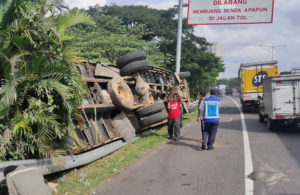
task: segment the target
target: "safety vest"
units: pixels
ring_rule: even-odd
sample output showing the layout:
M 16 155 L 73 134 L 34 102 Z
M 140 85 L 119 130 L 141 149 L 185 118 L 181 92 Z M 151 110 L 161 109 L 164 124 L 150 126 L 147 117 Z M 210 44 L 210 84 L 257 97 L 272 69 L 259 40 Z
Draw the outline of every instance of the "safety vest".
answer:
M 213 96 L 211 96 L 206 98 L 205 98 L 203 102 L 204 106 L 203 111 L 203 116 L 204 122 L 210 123 L 214 122 L 218 122 L 220 117 L 220 99 Z

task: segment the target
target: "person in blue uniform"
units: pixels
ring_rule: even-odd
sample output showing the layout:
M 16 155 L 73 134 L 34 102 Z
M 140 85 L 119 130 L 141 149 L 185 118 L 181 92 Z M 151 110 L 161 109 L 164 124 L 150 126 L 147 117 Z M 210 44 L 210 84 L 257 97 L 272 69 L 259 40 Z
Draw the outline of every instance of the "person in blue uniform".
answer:
M 201 120 L 201 115 L 202 115 L 204 126 L 203 124 L 202 135 L 202 140 L 203 138 L 202 147 L 203 151 L 205 149 L 211 150 L 214 149 L 214 145 L 220 118 L 220 111 L 221 103 L 219 98 L 215 97 L 217 93 L 217 89 L 213 87 L 210 91 L 210 96 L 205 98 L 204 99 L 199 107 L 199 110 L 197 120 L 199 123 Z

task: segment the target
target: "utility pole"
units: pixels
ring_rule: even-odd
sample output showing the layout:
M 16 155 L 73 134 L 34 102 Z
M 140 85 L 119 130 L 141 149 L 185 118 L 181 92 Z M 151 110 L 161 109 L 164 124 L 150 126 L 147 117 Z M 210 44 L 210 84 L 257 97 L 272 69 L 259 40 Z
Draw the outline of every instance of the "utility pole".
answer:
M 178 24 L 177 41 L 176 58 L 176 73 L 179 73 L 180 72 L 180 68 L 181 52 L 181 45 L 182 29 L 182 18 L 183 4 L 183 0 L 179 0 L 178 15 Z
M 263 45 L 257 45 L 263 47 L 267 47 L 271 48 L 272 52 L 272 61 L 274 58 L 274 48 L 279 47 L 283 47 L 288 45 L 273 45 L 269 46 Z

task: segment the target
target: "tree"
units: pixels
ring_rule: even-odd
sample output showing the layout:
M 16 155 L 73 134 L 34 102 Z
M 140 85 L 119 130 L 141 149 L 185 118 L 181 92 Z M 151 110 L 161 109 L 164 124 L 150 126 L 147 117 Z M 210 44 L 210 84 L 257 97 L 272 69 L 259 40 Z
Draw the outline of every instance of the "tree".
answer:
M 217 85 L 221 84 L 225 84 L 229 86 L 231 88 L 239 88 L 240 82 L 240 81 L 238 77 L 233 78 L 221 79 L 217 80 Z
M 280 72 L 280 75 L 287 75 L 292 73 L 292 71 L 284 71 Z
M 163 62 L 168 69 L 174 71 L 175 69 L 176 48 L 177 42 L 177 18 L 176 20 L 177 9 L 174 8 L 166 10 L 158 10 L 149 8 L 145 6 L 107 6 L 103 8 L 103 13 L 112 16 L 117 16 L 122 20 L 122 24 L 128 26 L 144 25 L 144 32 L 148 33 L 142 36 L 145 41 L 150 41 L 157 40 L 159 50 L 164 53 L 164 62 Z M 211 86 L 215 85 L 218 73 L 224 71 L 224 65 L 221 60 L 221 59 L 208 52 L 208 48 L 211 44 L 207 42 L 205 38 L 194 35 L 194 30 L 193 26 L 187 26 L 185 21 L 183 21 L 182 51 L 181 66 L 181 71 L 191 71 L 191 77 L 189 80 L 193 98 L 201 91 L 206 91 Z
M 76 37 L 75 42 L 77 47 L 78 47 L 82 57 L 89 60 L 98 61 L 115 64 L 117 59 L 121 56 L 129 52 L 136 51 L 144 51 L 147 55 L 147 59 L 151 65 L 162 67 L 163 65 L 164 57 L 163 53 L 159 51 L 157 47 L 157 43 L 153 42 L 149 42 L 142 39 L 143 35 L 148 34 L 144 30 L 144 25 L 142 24 L 131 26 L 122 25 L 122 21 L 118 17 L 112 16 L 104 15 L 101 8 L 96 6 L 94 7 L 90 7 L 87 12 L 91 15 L 96 23 L 95 27 L 88 27 L 84 25 L 79 26 L 72 29 L 72 34 Z
M 122 20 L 123 25 L 127 26 L 144 25 L 143 32 L 144 30 L 145 34 L 143 34 L 143 39 L 149 41 L 153 40 L 153 38 L 158 37 L 164 37 L 172 35 L 176 36 L 176 32 L 172 31 L 176 25 L 176 21 L 171 18 L 175 15 L 176 9 L 162 10 L 153 9 L 146 6 L 105 6 L 103 9 L 103 13 L 106 15 L 116 16 Z
M 72 44 L 72 37 L 67 34 L 66 29 L 71 27 L 80 23 L 93 24 L 93 22 L 87 14 L 80 11 L 69 12 L 61 9 L 58 5 L 58 0 L 12 0 L 5 11 L 0 24 L 0 69 L 3 84 L 0 90 L 0 129 L 1 133 L 0 137 L 1 145 L 0 159 L 5 160 L 30 158 L 30 157 L 53 156 L 64 153 L 63 152 L 66 147 L 66 139 L 72 138 L 72 131 L 75 127 L 74 122 L 77 110 L 76 108 L 81 101 L 85 94 L 85 86 L 76 65 L 78 58 Z

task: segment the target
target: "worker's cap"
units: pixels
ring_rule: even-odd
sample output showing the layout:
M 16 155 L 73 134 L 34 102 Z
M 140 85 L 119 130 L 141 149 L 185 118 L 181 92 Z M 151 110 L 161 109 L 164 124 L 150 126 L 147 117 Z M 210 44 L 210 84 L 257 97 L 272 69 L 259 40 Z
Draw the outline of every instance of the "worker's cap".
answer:
M 212 95 L 216 95 L 217 93 L 217 89 L 215 88 L 211 88 L 210 91 L 211 96 Z

